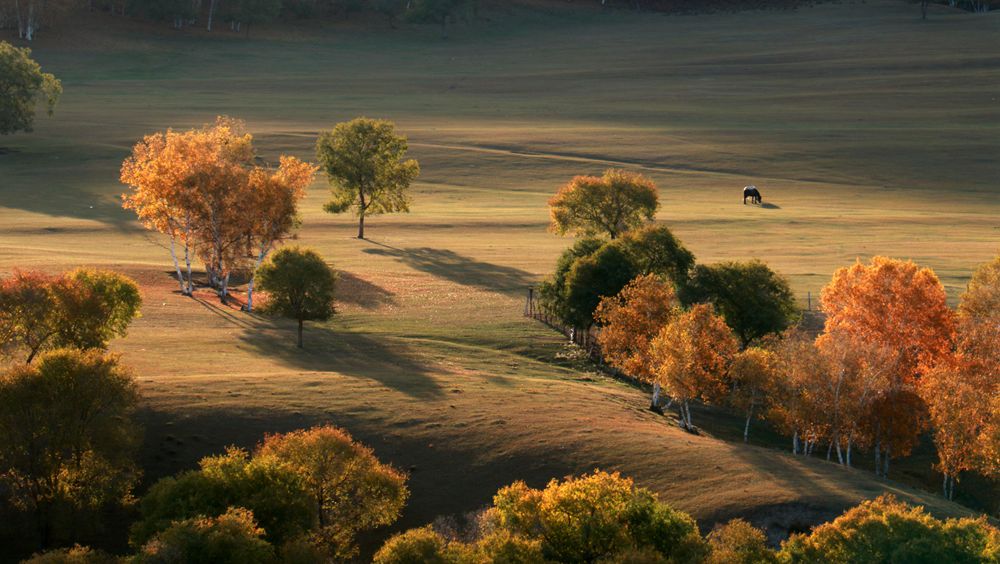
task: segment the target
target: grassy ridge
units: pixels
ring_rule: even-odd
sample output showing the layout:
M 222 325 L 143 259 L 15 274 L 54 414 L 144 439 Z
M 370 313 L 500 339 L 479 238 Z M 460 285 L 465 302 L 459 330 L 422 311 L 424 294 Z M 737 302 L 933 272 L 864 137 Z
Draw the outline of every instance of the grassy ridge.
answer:
M 836 267 L 876 253 L 908 257 L 935 268 L 955 299 L 975 265 L 990 258 L 1000 245 L 994 152 L 1000 141 L 996 85 L 1000 80 L 1000 17 L 953 14 L 923 24 L 910 6 L 878 2 L 861 5 L 821 6 L 794 12 L 674 17 L 623 14 L 539 15 L 456 29 L 446 42 L 433 29 L 374 34 L 350 29 L 314 30 L 299 38 L 149 35 L 112 27 L 106 34 L 75 36 L 33 46 L 43 67 L 63 78 L 66 92 L 55 119 L 40 119 L 36 133 L 4 139 L 0 167 L 0 270 L 31 266 L 53 270 L 81 264 L 119 268 L 139 278 L 145 293 L 144 316 L 116 347 L 136 370 L 147 399 L 144 463 L 149 479 L 192 466 L 197 458 L 231 443 L 252 445 L 262 434 L 326 420 L 342 425 L 412 475 L 413 498 L 400 527 L 483 506 L 497 487 L 523 477 L 536 487 L 552 477 L 599 467 L 623 470 L 707 524 L 739 514 L 794 529 L 887 488 L 948 515 L 959 507 L 866 474 L 715 439 L 730 438 L 725 424 L 694 437 L 647 411 L 641 392 L 582 370 L 553 333 L 520 317 L 525 288 L 547 273 L 567 241 L 546 233 L 545 199 L 570 176 L 625 164 L 651 175 L 663 189 L 661 216 L 702 261 L 757 256 L 789 276 L 800 299 L 816 295 Z M 176 296 L 162 239 L 141 230 L 118 205 L 117 169 L 135 139 L 153 130 L 200 125 L 223 113 L 245 118 L 265 159 L 286 152 L 309 158 L 317 130 L 359 115 L 391 118 L 410 136 L 412 154 L 423 164 L 411 214 L 371 220 L 369 242 L 356 241 L 351 219 L 324 214 L 324 184 L 316 182 L 304 204 L 300 243 L 315 247 L 343 271 L 341 314 L 330 324 L 306 330 L 306 352 L 294 351 L 291 326 L 223 309 L 207 295 L 193 301 Z M 741 187 L 752 181 L 762 189 L 766 207 L 740 206 Z M 709 424 L 726 418 L 710 410 L 694 415 Z

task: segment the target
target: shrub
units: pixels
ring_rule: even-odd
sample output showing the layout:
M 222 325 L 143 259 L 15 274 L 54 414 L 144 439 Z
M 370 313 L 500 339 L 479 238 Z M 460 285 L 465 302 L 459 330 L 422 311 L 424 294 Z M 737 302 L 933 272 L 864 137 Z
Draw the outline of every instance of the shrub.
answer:
M 252 511 L 240 508 L 230 508 L 218 517 L 199 517 L 176 522 L 155 536 L 134 559 L 137 564 L 259 564 L 272 563 L 275 559 L 275 552 L 272 546 L 263 539 L 264 530 L 257 526 Z

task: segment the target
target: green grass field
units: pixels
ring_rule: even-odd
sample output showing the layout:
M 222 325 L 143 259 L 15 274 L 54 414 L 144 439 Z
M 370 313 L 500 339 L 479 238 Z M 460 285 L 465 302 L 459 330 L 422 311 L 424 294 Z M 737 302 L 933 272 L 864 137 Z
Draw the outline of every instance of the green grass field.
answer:
M 916 6 L 880 1 L 769 12 L 693 16 L 522 12 L 454 28 L 446 41 L 436 29 L 362 30 L 357 27 L 261 30 L 254 35 L 146 32 L 104 18 L 86 19 L 58 40 L 43 35 L 33 48 L 44 68 L 62 78 L 66 92 L 54 118 L 40 118 L 35 133 L 0 139 L 0 272 L 18 267 L 56 270 L 86 264 L 123 270 L 143 283 L 144 315 L 115 347 L 135 370 L 146 398 L 143 460 L 149 480 L 193 466 L 198 458 L 232 443 L 249 446 L 268 433 L 328 421 L 341 425 L 411 475 L 412 496 L 400 528 L 483 507 L 497 487 L 523 477 L 532 484 L 597 467 L 624 471 L 706 525 L 741 514 L 777 528 L 800 528 L 886 489 L 950 515 L 963 510 L 930 494 L 816 460 L 799 460 L 772 448 L 780 439 L 762 431 L 750 447 L 737 443 L 731 419 L 712 409 L 694 413 L 707 430 L 698 437 L 645 410 L 644 392 L 590 372 L 552 331 L 521 316 L 525 290 L 547 273 L 569 240 L 547 233 L 546 199 L 569 177 L 621 165 L 650 175 L 662 189 L 660 216 L 703 262 L 759 257 L 789 277 L 802 303 L 816 296 L 835 268 L 878 253 L 911 259 L 935 268 L 955 300 L 974 267 L 1000 250 L 1000 102 L 1000 16 L 941 11 L 922 23 Z M 177 295 L 163 239 L 142 230 L 120 206 L 117 169 L 133 143 L 145 132 L 202 125 L 221 113 L 246 119 L 264 159 L 287 152 L 310 159 L 317 131 L 359 115 L 390 118 L 410 137 L 412 154 L 423 166 L 410 214 L 375 218 L 366 226 L 370 241 L 357 241 L 352 218 L 324 214 L 325 179 L 317 179 L 304 203 L 299 243 L 316 248 L 341 271 L 339 315 L 329 324 L 307 327 L 305 352 L 294 349 L 292 326 L 222 308 L 207 293 L 194 301 Z M 762 188 L 765 207 L 741 206 L 741 188 L 751 182 Z M 897 475 L 912 483 L 938 484 L 924 471 Z

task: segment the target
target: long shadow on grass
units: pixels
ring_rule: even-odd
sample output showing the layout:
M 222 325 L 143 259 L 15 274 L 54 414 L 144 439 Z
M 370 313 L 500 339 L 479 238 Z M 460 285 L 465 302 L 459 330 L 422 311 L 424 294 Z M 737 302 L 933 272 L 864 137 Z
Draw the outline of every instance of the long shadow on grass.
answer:
M 484 262 L 462 255 L 450 250 L 425 247 L 401 249 L 375 243 L 381 247 L 366 249 L 362 252 L 372 255 L 392 257 L 410 267 L 459 284 L 497 291 L 519 291 L 534 282 L 534 275 L 521 269 Z
M 337 288 L 337 301 L 357 306 L 367 310 L 374 310 L 384 306 L 398 305 L 394 293 L 364 279 L 352 273 L 344 271 L 338 271 Z

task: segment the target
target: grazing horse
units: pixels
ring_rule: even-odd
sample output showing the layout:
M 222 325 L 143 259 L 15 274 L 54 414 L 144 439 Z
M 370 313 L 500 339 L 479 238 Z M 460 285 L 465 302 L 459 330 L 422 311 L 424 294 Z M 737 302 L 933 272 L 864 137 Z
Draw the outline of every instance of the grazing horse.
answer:
M 752 204 L 761 204 L 762 198 L 760 192 L 755 185 L 747 185 L 743 190 L 743 200 L 744 206 L 747 202 L 747 198 L 750 198 Z

